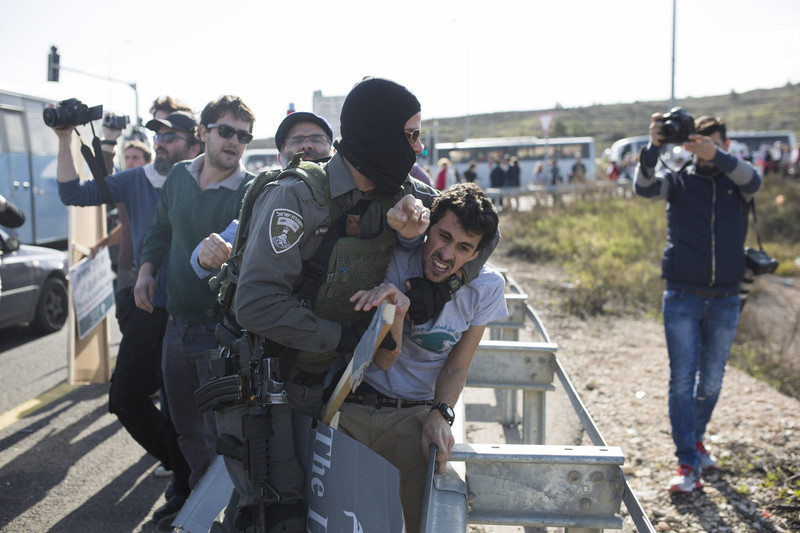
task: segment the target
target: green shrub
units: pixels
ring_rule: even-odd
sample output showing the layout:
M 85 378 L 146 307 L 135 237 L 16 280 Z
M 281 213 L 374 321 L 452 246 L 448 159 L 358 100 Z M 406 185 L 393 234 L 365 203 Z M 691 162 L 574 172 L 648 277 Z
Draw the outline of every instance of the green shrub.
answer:
M 501 227 L 510 254 L 535 262 L 548 262 L 562 265 L 575 282 L 564 294 L 564 309 L 579 316 L 634 309 L 657 314 L 660 310 L 660 296 L 664 286 L 660 276 L 661 258 L 666 241 L 666 222 L 664 201 L 620 198 L 600 201 L 577 201 L 562 207 L 540 209 L 514 214 L 514 221 Z M 800 231 L 800 186 L 768 177 L 757 197 L 758 227 L 765 250 L 780 261 L 778 275 L 800 275 Z M 757 247 L 756 233 L 751 222 L 747 240 L 748 245 Z M 782 195 L 782 203 L 775 200 Z

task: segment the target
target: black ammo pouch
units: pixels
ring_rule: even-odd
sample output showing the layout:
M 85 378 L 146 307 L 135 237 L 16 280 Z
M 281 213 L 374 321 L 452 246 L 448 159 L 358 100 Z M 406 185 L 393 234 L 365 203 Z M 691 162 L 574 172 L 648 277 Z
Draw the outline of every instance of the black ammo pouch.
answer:
M 264 356 L 262 343 L 260 337 L 244 332 L 238 338 L 222 324 L 218 324 L 215 333 L 216 338 L 220 345 L 219 355 L 208 360 L 213 378 L 194 392 L 194 397 L 200 411 L 215 410 L 228 406 L 247 403 L 253 405 L 272 405 L 286 402 L 286 395 L 279 368 L 278 358 Z

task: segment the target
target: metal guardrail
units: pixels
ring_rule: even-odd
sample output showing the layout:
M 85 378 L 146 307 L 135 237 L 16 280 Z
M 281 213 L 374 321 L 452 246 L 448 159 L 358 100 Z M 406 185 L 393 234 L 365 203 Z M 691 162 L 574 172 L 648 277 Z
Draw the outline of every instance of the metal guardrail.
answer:
M 622 472 L 623 457 L 620 448 L 608 446 L 568 377 L 556 354 L 557 348 L 534 309 L 527 302 L 527 297 L 515 281 L 506 276 L 507 284 L 513 294 L 507 294 L 509 317 L 489 325 L 492 341 L 482 341 L 471 364 L 466 385 L 504 389 L 504 422 L 508 411 L 516 412 L 516 390 L 523 390 L 523 438 L 525 443 L 541 443 L 537 445 L 483 444 L 455 444 L 445 474 L 435 476 L 426 492 L 427 519 L 423 519 L 423 532 L 466 531 L 466 523 L 517 525 L 539 527 L 563 527 L 565 532 L 598 533 L 604 528 L 620 529 L 622 525 L 619 509 L 620 501 L 624 503 L 639 533 L 655 531 Z M 544 446 L 545 392 L 555 389 L 552 384 L 554 376 L 558 378 L 593 445 L 568 447 Z M 519 333 L 529 321 L 533 324 L 542 342 L 518 342 Z M 463 419 L 463 401 L 455 407 L 461 410 L 456 420 Z
M 583 403 L 557 356 L 555 356 L 556 374 L 573 407 L 580 421 L 582 426 L 593 445 L 598 446 L 607 446 L 606 442 L 587 409 Z M 623 502 L 639 533 L 655 533 L 655 530 L 640 503 L 636 497 L 623 473 L 620 468 L 620 474 L 624 483 Z M 550 342 L 550 338 L 539 317 L 531 305 L 526 302 L 526 316 L 534 325 L 538 333 L 545 342 Z M 506 276 L 508 286 L 517 294 L 525 294 L 514 280 Z

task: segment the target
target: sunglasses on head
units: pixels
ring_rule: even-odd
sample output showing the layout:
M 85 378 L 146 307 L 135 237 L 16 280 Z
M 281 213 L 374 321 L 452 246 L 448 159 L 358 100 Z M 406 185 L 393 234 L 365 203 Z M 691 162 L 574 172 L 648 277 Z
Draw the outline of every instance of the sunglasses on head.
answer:
M 411 131 L 406 130 L 405 133 L 409 143 L 413 145 L 414 144 L 419 140 L 420 132 L 419 128 L 415 130 Z
M 207 129 L 217 128 L 218 133 L 221 137 L 226 139 L 230 138 L 235 134 L 236 134 L 238 141 L 243 144 L 249 144 L 253 139 L 253 135 L 245 130 L 237 130 L 228 125 L 211 123 L 212 124 L 208 124 Z

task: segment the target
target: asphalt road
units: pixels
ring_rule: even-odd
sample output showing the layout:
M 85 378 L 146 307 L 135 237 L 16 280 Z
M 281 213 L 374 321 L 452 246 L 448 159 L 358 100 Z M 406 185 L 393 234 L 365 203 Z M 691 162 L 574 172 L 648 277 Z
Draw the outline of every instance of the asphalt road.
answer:
M 165 503 L 163 494 L 169 479 L 153 477 L 157 462 L 142 450 L 107 410 L 108 384 L 66 386 L 67 329 L 45 336 L 36 336 L 25 328 L 0 329 L 0 531 L 5 533 L 122 531 L 127 532 L 156 532 L 157 528 L 151 520 L 152 512 Z M 472 442 L 521 442 L 519 427 L 500 425 L 499 390 L 467 388 L 464 395 Z M 555 391 L 547 395 L 547 444 L 576 444 L 573 440 L 579 434 L 577 418 L 557 382 Z M 116 322 L 111 323 L 111 355 L 116 354 L 120 337 Z M 483 531 L 492 533 L 522 531 L 521 528 L 483 526 Z
M 107 412 L 108 384 L 66 386 L 67 368 L 67 327 L 58 332 L 39 337 L 25 328 L 0 329 L 0 532 L 66 532 L 113 531 L 154 532 L 158 530 L 150 520 L 153 511 L 164 503 L 163 492 L 169 480 L 151 475 L 158 463 L 132 440 L 114 416 Z M 116 323 L 111 323 L 111 355 L 116 355 L 120 336 Z

